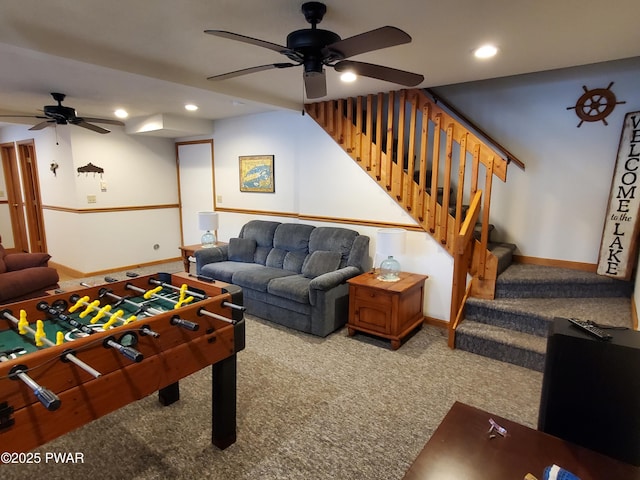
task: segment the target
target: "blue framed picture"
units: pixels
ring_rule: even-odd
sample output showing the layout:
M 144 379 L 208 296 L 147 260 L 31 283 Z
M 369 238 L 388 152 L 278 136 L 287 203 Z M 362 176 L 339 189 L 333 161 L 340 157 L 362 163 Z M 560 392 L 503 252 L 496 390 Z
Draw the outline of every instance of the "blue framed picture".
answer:
M 240 185 L 240 192 L 254 192 L 271 193 L 275 192 L 274 175 L 274 155 L 261 155 L 259 156 L 239 156 L 239 163 Z

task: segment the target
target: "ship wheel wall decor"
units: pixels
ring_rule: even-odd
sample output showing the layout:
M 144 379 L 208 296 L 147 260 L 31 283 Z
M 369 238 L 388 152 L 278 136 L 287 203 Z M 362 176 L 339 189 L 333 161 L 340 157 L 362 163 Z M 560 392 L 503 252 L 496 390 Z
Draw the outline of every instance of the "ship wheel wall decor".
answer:
M 583 86 L 584 93 L 577 101 L 575 106 L 567 107 L 567 110 L 575 109 L 576 114 L 581 120 L 577 126 L 579 128 L 583 122 L 594 122 L 602 120 L 605 125 L 608 125 L 606 118 L 613 112 L 615 105 L 627 103 L 624 101 L 617 101 L 615 94 L 610 90 L 614 83 L 613 81 L 605 88 L 599 88 L 588 90 L 586 86 Z

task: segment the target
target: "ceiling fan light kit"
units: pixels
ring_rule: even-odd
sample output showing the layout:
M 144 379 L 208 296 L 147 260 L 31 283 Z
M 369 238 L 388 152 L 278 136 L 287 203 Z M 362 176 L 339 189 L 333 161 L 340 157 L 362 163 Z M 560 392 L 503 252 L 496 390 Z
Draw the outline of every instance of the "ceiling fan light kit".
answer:
M 386 26 L 344 39 L 334 32 L 317 28 L 317 24 L 321 22 L 327 10 L 326 6 L 320 2 L 307 2 L 302 5 L 302 12 L 307 22 L 311 24 L 311 28 L 296 30 L 287 35 L 285 46 L 231 32 L 216 30 L 205 30 L 205 33 L 269 49 L 285 56 L 294 63 L 274 63 L 247 68 L 209 77 L 207 79 L 218 81 L 267 70 L 303 66 L 303 77 L 307 98 L 312 99 L 323 97 L 327 95 L 325 66 L 334 68 L 338 72 L 350 71 L 355 75 L 373 78 L 412 87 L 421 83 L 424 79 L 423 75 L 379 65 L 354 61 L 346 59 L 360 54 L 411 42 L 411 37 L 405 32 L 395 27 Z

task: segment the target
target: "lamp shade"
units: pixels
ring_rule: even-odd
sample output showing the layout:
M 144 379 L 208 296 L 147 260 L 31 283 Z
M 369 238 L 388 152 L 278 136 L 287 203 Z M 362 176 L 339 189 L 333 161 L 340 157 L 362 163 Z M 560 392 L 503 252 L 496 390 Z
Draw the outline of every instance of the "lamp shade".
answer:
M 377 231 L 376 242 L 376 253 L 387 256 L 403 254 L 405 251 L 405 244 L 406 230 L 399 228 L 391 228 L 387 229 L 380 229 Z
M 201 211 L 203 212 L 198 212 L 198 216 L 199 228 L 201 230 L 216 230 L 218 227 L 218 213 L 210 211 Z

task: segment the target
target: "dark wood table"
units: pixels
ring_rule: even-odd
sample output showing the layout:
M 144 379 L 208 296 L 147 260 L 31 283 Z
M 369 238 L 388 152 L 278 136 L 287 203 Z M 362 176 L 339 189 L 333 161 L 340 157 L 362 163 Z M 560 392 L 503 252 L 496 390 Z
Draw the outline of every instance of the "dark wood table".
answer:
M 545 467 L 555 464 L 575 474 L 582 480 L 640 480 L 640 468 L 635 467 L 552 436 L 456 401 L 419 455 L 406 473 L 404 480 L 448 480 L 452 479 L 471 480 L 522 480 L 528 472 L 542 480 Z M 490 426 L 489 419 L 492 419 L 508 431 L 505 437 L 496 434 L 494 438 L 490 438 L 489 430 Z

